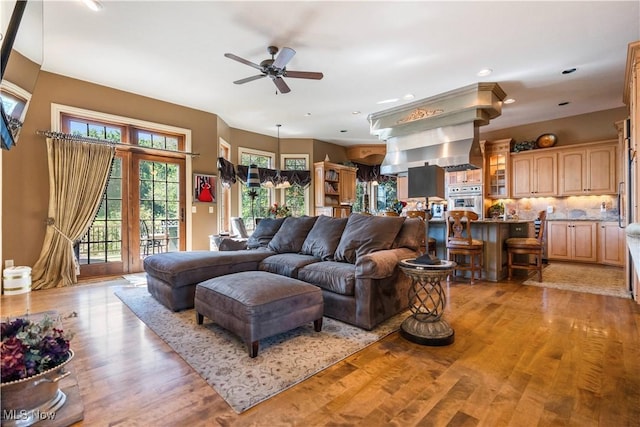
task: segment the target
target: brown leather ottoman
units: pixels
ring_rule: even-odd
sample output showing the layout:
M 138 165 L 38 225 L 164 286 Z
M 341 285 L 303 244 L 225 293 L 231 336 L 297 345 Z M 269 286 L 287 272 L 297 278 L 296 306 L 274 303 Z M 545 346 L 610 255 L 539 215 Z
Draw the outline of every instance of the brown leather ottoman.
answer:
M 205 316 L 226 329 L 236 334 L 247 344 L 250 357 L 257 357 L 259 340 L 271 336 L 296 328 L 308 322 L 314 322 L 315 331 L 321 331 L 324 307 L 322 293 L 319 287 L 292 278 L 261 271 L 241 272 L 213 278 L 198 284 L 195 293 L 195 307 L 197 324 L 202 324 Z

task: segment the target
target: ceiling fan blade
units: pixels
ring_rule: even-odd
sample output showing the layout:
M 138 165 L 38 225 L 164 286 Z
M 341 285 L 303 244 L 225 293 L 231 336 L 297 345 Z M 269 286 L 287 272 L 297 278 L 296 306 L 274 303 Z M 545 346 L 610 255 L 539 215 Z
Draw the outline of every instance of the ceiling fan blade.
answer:
M 248 65 L 261 71 L 263 70 L 261 66 L 242 58 L 230 53 L 225 53 L 224 56 L 230 59 L 232 59 L 241 63 Z
M 280 92 L 281 93 L 289 93 L 290 89 L 286 83 L 282 78 L 278 77 L 274 78 L 273 77 L 273 81 L 276 86 Z
M 278 54 L 273 64 L 273 68 L 284 68 L 293 57 L 296 53 L 296 51 L 288 47 L 283 47 Z
M 284 76 L 287 77 L 295 78 L 312 79 L 319 80 L 323 78 L 323 73 L 319 72 L 315 72 L 295 71 L 285 70 Z
M 232 83 L 238 84 L 242 84 L 256 80 L 262 78 L 266 77 L 265 73 L 260 75 L 257 75 L 249 77 L 235 81 Z

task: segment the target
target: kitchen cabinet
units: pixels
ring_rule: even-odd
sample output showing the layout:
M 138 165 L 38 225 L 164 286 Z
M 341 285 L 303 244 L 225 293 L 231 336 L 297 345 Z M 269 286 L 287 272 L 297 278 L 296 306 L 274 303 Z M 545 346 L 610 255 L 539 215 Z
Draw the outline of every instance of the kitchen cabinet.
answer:
M 565 260 L 585 262 L 598 262 L 597 243 L 597 228 L 598 222 L 592 221 L 547 221 L 547 255 L 548 259 Z
M 339 176 L 339 183 L 338 187 L 339 193 L 339 200 L 340 204 L 345 205 L 351 205 L 355 202 L 356 196 L 356 168 L 351 168 L 345 167 L 340 169 Z
M 624 266 L 625 262 L 626 250 L 625 229 L 619 227 L 617 222 L 601 222 L 598 227 L 598 263 L 617 266 Z
M 557 152 L 553 151 L 539 150 L 539 152 L 524 152 L 511 154 L 512 198 L 531 197 L 551 197 L 557 195 Z
M 475 170 L 470 170 L 451 172 L 447 172 L 445 179 L 446 183 L 450 185 L 455 184 L 482 184 L 482 169 L 473 169 Z
M 506 139 L 495 141 L 485 141 L 484 145 L 485 159 L 485 193 L 487 198 L 497 199 L 510 197 L 510 189 L 509 182 L 510 176 L 509 172 L 510 150 L 512 139 Z
M 337 209 L 326 210 L 322 213 L 331 212 L 333 216 L 341 216 L 345 210 L 351 211 L 351 204 L 355 201 L 356 189 L 356 168 L 346 166 L 327 162 L 316 162 L 314 165 L 314 180 L 315 208 L 328 207 L 346 207 L 346 209 L 335 210 Z
M 617 190 L 617 151 L 616 142 L 601 144 L 575 149 L 566 149 L 559 152 L 559 183 L 561 196 L 582 195 L 594 195 L 615 194 Z

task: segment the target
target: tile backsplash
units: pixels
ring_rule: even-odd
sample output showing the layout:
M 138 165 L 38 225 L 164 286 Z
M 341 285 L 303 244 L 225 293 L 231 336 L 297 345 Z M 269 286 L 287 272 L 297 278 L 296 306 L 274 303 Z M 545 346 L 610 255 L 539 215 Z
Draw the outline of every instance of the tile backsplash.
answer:
M 560 220 L 564 219 L 573 220 L 588 220 L 617 221 L 618 217 L 618 200 L 616 195 L 605 195 L 603 196 L 582 196 L 560 197 L 533 198 L 513 199 L 505 199 L 499 200 L 505 205 L 505 212 L 515 212 L 520 219 L 531 220 L 537 218 L 539 211 L 552 207 L 553 212 L 547 214 L 547 219 L 554 220 Z M 490 201 L 490 205 L 498 202 L 498 200 Z

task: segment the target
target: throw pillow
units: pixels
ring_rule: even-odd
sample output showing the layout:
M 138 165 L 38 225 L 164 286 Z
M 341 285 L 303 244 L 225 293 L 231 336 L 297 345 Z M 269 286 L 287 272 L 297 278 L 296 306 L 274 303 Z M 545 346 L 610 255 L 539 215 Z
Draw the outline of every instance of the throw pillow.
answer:
M 270 218 L 263 218 L 258 224 L 254 231 L 248 239 L 247 242 L 247 248 L 254 249 L 261 247 L 267 247 L 269 243 L 280 228 L 283 223 L 285 218 L 276 219 Z
M 329 260 L 333 260 L 334 255 L 347 222 L 348 218 L 340 218 L 321 215 L 316 221 L 313 227 L 307 236 L 302 246 L 301 253 L 315 256 L 325 261 Z
M 302 216 L 304 217 L 286 217 L 282 225 L 268 245 L 268 249 L 278 253 L 296 253 L 300 252 L 303 244 L 309 232 L 316 221 L 317 217 Z
M 380 216 L 373 216 L 358 214 L 352 214 L 350 216 L 335 253 L 335 260 L 344 262 L 355 263 L 358 257 L 373 252 L 390 249 L 405 219 L 404 217 Z
M 425 245 L 425 241 L 426 235 L 425 236 L 426 229 L 424 220 L 417 218 L 407 218 L 401 228 L 396 238 L 393 243 L 392 248 L 402 248 L 400 247 L 408 248 L 415 251 L 419 251 L 420 247 Z

